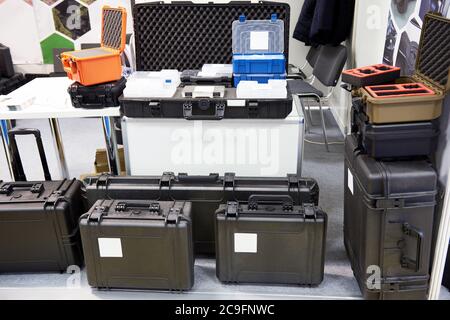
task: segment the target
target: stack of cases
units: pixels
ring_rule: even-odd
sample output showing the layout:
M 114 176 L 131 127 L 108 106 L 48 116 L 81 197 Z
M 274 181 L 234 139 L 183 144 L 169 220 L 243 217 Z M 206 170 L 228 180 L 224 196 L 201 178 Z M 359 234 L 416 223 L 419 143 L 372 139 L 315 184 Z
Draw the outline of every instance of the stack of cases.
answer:
M 102 28 L 101 47 L 81 50 L 77 51 L 65 52 L 61 54 L 61 60 L 68 77 L 76 81 L 68 88 L 68 92 L 71 98 L 72 104 L 75 108 L 88 108 L 93 109 L 119 106 L 118 98 L 122 93 L 126 85 L 126 80 L 122 75 L 122 71 L 121 54 L 125 48 L 126 40 L 126 12 L 124 8 L 112 8 L 108 6 L 104 6 L 102 10 Z
M 25 80 L 23 74 L 14 72 L 13 64 L 10 49 L 4 45 L 0 44 L 0 95 L 5 95 L 13 91 L 18 88 L 25 83 Z
M 271 20 L 246 20 L 245 16 L 240 16 L 238 20 L 233 22 L 232 29 L 233 55 L 233 70 L 234 86 L 237 87 L 240 81 L 256 81 L 259 83 L 267 83 L 271 79 L 286 79 L 286 60 L 284 54 L 284 21 L 277 19 L 277 14 L 272 14 Z
M 368 299 L 426 299 L 428 289 L 430 258 L 434 214 L 436 206 L 437 184 L 437 174 L 429 159 L 435 151 L 438 133 L 437 118 L 441 115 L 442 102 L 447 89 L 450 62 L 444 57 L 434 55 L 436 47 L 445 44 L 445 53 L 450 49 L 450 32 L 440 32 L 444 29 L 449 31 L 450 21 L 439 16 L 427 14 L 423 26 L 415 73 L 412 77 L 398 77 L 399 70 L 395 67 L 378 65 L 345 71 L 343 80 L 361 89 L 354 89 L 352 116 L 352 134 L 346 138 L 344 225 L 344 243 L 363 296 Z M 439 29 L 441 37 L 434 37 Z

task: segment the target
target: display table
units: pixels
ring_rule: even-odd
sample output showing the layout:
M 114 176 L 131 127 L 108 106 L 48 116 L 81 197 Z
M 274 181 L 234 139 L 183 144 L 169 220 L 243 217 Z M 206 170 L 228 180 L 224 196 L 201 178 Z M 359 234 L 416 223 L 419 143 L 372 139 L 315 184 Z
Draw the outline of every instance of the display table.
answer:
M 106 108 L 102 109 L 82 109 L 73 107 L 67 89 L 73 81 L 63 77 L 37 78 L 5 96 L 0 96 L 0 107 L 1 133 L 2 140 L 12 179 L 14 179 L 12 175 L 11 159 L 9 153 L 7 131 L 11 127 L 10 120 L 35 119 L 49 119 L 50 126 L 60 166 L 62 177 L 70 179 L 66 162 L 63 143 L 60 132 L 58 118 L 76 118 L 101 117 L 108 154 L 111 173 L 118 174 L 121 170 L 119 161 L 116 137 L 113 128 L 113 123 L 112 118 L 120 116 L 119 107 Z

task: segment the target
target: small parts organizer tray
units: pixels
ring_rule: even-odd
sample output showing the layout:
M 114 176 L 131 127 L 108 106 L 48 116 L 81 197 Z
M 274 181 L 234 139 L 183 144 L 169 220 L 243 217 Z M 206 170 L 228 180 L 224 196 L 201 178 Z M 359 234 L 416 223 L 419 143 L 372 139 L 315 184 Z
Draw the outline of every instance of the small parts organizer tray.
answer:
M 378 65 L 373 65 L 359 68 L 346 70 L 342 72 L 342 81 L 346 83 L 350 84 L 356 87 L 361 87 L 370 85 L 374 85 L 392 82 L 399 78 L 401 69 L 399 67 L 391 66 L 383 64 L 376 64 Z
M 122 69 L 120 56 L 125 47 L 126 41 L 126 11 L 123 7 L 115 8 L 104 6 L 102 10 L 102 26 L 101 47 L 62 53 L 60 57 L 65 71 L 66 71 L 68 78 L 78 82 L 86 86 L 115 81 L 120 79 L 122 75 Z
M 430 89 L 421 83 L 405 83 L 403 84 L 399 84 L 379 85 L 369 86 L 365 87 L 365 90 L 370 93 L 371 96 L 377 98 L 405 97 L 419 96 L 434 95 L 434 91 Z
M 262 1 L 258 3 L 254 3 L 238 1 L 226 3 L 214 3 L 198 4 L 184 1 L 171 3 L 155 2 L 137 4 L 133 6 L 133 12 L 136 52 L 136 69 L 140 71 L 158 71 L 163 69 L 194 70 L 200 69 L 204 63 L 223 64 L 230 64 L 232 60 L 232 27 L 233 21 L 238 20 L 240 15 L 245 15 L 248 20 L 261 20 L 270 19 L 272 14 L 276 14 L 278 18 L 284 22 L 284 34 L 285 54 L 288 58 L 289 36 L 290 10 L 289 4 L 283 3 Z
M 450 72 L 450 20 L 435 14 L 426 14 L 422 29 L 420 42 L 417 56 L 415 73 L 410 77 L 402 77 L 397 79 L 393 85 L 386 86 L 394 88 L 391 92 L 376 91 L 375 97 L 373 88 L 367 87 L 359 89 L 359 94 L 362 98 L 364 103 L 364 111 L 369 118 L 369 123 L 395 123 L 429 121 L 437 118 L 441 115 L 443 99 L 450 88 L 449 76 Z

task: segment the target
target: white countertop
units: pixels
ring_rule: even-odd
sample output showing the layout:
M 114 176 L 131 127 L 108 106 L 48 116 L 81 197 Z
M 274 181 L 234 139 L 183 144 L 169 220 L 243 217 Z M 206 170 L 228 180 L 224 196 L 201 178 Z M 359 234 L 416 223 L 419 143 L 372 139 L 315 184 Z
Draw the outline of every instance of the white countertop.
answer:
M 73 107 L 67 89 L 73 81 L 65 77 L 51 77 L 47 78 L 37 78 L 5 96 L 0 96 L 0 119 L 4 120 L 21 119 L 63 118 L 76 118 L 91 117 L 114 116 L 120 116 L 119 107 L 115 107 L 99 109 L 86 109 Z M 18 110 L 13 110 L 7 105 L 19 105 Z

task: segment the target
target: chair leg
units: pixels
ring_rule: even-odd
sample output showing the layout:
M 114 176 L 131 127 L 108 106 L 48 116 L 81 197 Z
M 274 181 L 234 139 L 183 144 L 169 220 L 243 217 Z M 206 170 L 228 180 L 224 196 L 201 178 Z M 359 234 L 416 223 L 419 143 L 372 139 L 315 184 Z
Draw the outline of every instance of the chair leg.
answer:
M 314 125 L 312 120 L 312 116 L 310 102 L 308 97 L 307 99 L 308 115 L 310 123 L 311 123 L 311 127 L 312 126 Z
M 327 135 L 326 130 L 325 122 L 322 105 L 322 100 L 320 99 L 318 99 L 319 106 L 321 117 L 322 126 L 324 138 L 324 140 L 327 152 L 329 152 L 329 148 Z
M 299 101 L 301 106 L 304 117 L 305 122 L 306 126 L 307 132 L 310 133 L 310 127 L 311 125 L 310 120 L 307 115 L 305 107 L 303 103 L 303 98 L 302 98 L 298 96 Z

